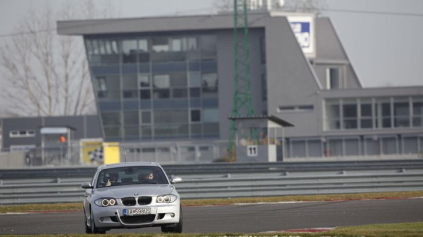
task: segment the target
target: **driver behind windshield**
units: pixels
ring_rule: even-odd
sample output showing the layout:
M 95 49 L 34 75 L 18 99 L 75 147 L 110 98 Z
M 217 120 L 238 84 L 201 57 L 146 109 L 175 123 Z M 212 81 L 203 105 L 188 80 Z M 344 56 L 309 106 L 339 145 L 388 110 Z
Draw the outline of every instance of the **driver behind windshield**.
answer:
M 138 181 L 142 183 L 149 182 L 153 181 L 154 177 L 154 175 L 152 172 L 147 174 L 142 174 L 138 175 Z
M 106 187 L 107 185 L 107 187 L 112 186 L 113 186 L 117 185 L 118 177 L 119 179 L 119 174 L 117 173 L 110 173 L 108 178 L 107 179 Z M 107 177 L 107 175 L 105 176 Z

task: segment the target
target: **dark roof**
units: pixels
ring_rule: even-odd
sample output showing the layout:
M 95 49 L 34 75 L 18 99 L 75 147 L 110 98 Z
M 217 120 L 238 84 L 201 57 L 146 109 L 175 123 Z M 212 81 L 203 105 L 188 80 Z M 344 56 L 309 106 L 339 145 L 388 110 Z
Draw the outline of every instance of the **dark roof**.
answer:
M 294 125 L 273 115 L 269 116 L 261 115 L 257 115 L 252 116 L 248 116 L 232 117 L 227 118 L 230 120 L 244 120 L 261 119 L 266 119 L 276 123 L 277 124 L 283 127 L 294 127 Z

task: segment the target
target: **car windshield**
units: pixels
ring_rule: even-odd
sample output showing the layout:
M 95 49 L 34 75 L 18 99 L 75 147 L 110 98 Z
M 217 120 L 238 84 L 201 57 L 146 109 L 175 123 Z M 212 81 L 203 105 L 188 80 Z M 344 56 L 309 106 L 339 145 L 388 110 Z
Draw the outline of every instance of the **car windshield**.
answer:
M 153 166 L 136 166 L 132 167 L 126 167 L 105 169 L 100 172 L 97 181 L 97 188 L 101 188 L 105 187 L 116 186 L 130 185 L 137 184 L 169 184 L 165 174 L 164 173 L 161 168 Z

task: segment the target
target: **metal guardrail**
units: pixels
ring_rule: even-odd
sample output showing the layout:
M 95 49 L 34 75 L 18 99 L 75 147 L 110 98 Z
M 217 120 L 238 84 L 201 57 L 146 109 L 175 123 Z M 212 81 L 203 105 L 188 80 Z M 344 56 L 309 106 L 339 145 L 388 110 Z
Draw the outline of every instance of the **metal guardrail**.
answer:
M 200 174 L 204 175 L 211 174 L 257 172 L 291 172 L 326 171 L 337 171 L 360 170 L 376 170 L 399 169 L 423 169 L 423 159 L 411 159 L 409 160 L 360 161 L 324 162 L 287 162 L 265 163 L 212 163 L 200 164 L 178 165 L 164 165 L 162 166 L 166 171 L 168 175 L 177 175 Z M 18 179 L 39 178 L 50 178 L 93 177 L 96 167 L 70 167 L 68 168 L 40 168 L 10 169 L 0 170 L 0 185 L 3 180 Z
M 221 164 L 164 166 L 167 173 L 182 176 L 183 182 L 175 186 L 182 197 L 187 199 L 196 198 L 217 198 L 290 195 L 377 192 L 396 191 L 408 191 L 423 190 L 423 163 L 420 159 L 416 161 L 361 162 L 298 163 L 294 164 L 274 163 L 248 164 Z M 72 172 L 72 169 L 36 170 L 24 171 L 25 175 L 23 179 L 17 170 L 0 171 L 0 204 L 46 203 L 75 202 L 83 201 L 84 190 L 79 187 L 82 182 L 89 181 L 94 171 L 93 167 Z M 37 173 L 36 178 L 31 178 L 30 172 Z M 74 177 L 74 175 L 88 174 L 83 176 Z

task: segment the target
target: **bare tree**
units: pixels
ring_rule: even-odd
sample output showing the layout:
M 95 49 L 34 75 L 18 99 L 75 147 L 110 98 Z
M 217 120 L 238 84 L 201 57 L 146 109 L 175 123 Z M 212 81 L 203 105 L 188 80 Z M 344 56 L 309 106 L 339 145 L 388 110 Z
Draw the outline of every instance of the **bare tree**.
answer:
M 277 2 L 273 2 L 272 0 L 275 9 L 279 9 L 283 11 L 294 12 L 310 12 L 315 13 L 319 16 L 326 7 L 327 9 L 327 5 L 326 0 L 285 0 L 283 6 L 279 6 Z M 235 0 L 215 0 L 214 4 L 215 8 L 219 11 L 225 12 L 226 11 L 231 11 L 233 8 L 233 1 Z
M 288 11 L 301 12 L 307 12 L 314 13 L 317 15 L 321 15 L 323 10 L 328 7 L 327 6 L 326 0 L 285 0 L 285 5 L 281 8 Z
M 233 8 L 233 1 L 235 0 L 215 0 L 213 6 L 214 4 L 214 7 L 220 11 L 224 12 L 225 11 L 231 11 Z
M 106 9 L 101 11 L 96 8 L 92 1 L 86 1 L 84 6 L 80 7 L 83 11 L 72 5 L 66 5 L 61 10 L 55 11 L 47 5 L 42 12 L 36 12 L 31 9 L 26 18 L 22 20 L 16 28 L 18 33 L 1 41 L 0 58 L 1 85 L 4 89 L 0 91 L 0 96 L 9 116 L 46 116 L 91 114 L 95 113 L 94 98 L 89 76 L 89 72 L 84 49 L 81 37 L 69 36 L 58 36 L 56 30 L 56 21 L 80 18 L 93 18 L 103 15 L 107 17 L 111 15 L 111 11 Z

